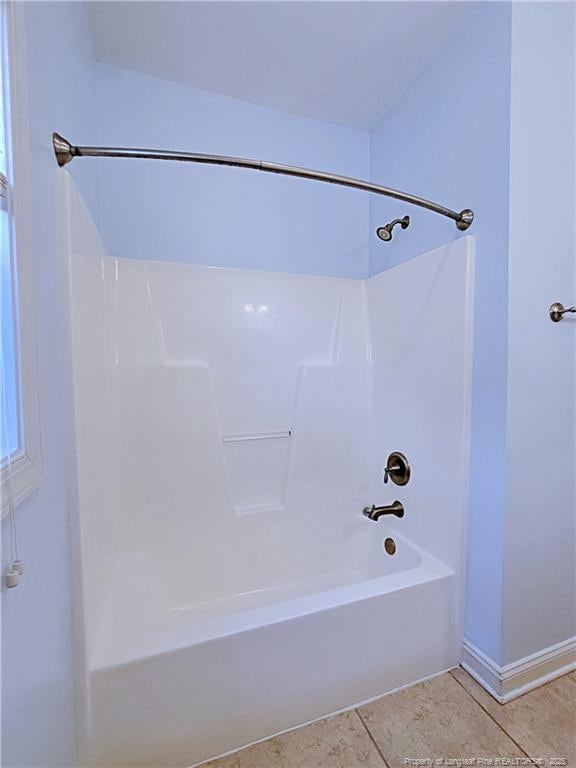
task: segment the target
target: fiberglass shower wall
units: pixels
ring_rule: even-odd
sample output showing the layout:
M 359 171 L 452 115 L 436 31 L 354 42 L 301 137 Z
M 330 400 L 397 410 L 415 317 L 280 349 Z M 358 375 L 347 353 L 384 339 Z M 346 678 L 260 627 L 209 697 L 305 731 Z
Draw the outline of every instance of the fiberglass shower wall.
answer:
M 115 260 L 106 255 L 85 207 L 69 184 L 71 217 L 79 237 L 72 251 L 71 272 L 80 489 L 89 599 L 94 605 L 87 613 L 90 623 L 103 620 L 101 600 L 111 558 L 128 573 L 133 556 L 147 557 L 175 577 L 180 557 L 205 558 L 213 564 L 213 578 L 203 585 L 205 601 L 226 595 L 227 586 L 220 587 L 224 560 L 241 581 L 252 558 L 269 560 L 271 584 L 283 589 L 292 582 L 321 579 L 338 569 L 346 543 L 343 532 L 367 499 L 369 411 L 368 338 L 363 281 L 210 268 L 135 260 Z M 246 582 L 237 586 L 243 593 L 263 586 Z M 282 571 L 285 552 L 291 552 L 290 573 Z
M 407 507 L 402 527 L 412 540 L 453 568 L 461 583 L 467 465 L 471 289 L 473 238 L 466 237 L 368 281 L 209 268 L 189 265 L 114 259 L 107 255 L 89 215 L 71 182 L 68 186 L 72 248 L 70 262 L 81 533 L 89 667 L 111 661 L 107 635 L 126 616 L 126 606 L 114 603 L 114 584 L 128 582 L 142 568 L 176 585 L 187 585 L 175 605 L 191 602 L 185 571 L 192 562 L 211 577 L 196 584 L 194 601 L 204 604 L 234 600 L 244 608 L 247 594 L 264 591 L 272 599 L 318 591 L 340 578 L 359 578 L 341 569 L 350 560 L 351 532 L 358 526 L 374 525 L 360 515 L 364 505 L 391 501 L 389 488 L 382 485 L 381 470 L 388 452 L 403 449 L 414 467 L 410 486 L 395 490 Z M 445 489 L 445 466 L 453 467 L 450 490 Z

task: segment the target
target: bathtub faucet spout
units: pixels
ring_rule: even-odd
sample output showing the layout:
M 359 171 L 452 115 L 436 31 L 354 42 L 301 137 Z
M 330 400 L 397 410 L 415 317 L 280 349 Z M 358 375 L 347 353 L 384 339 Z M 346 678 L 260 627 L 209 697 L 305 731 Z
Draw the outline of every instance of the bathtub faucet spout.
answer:
M 372 505 L 363 509 L 363 514 L 371 520 L 376 521 L 381 517 L 385 515 L 393 515 L 399 518 L 404 517 L 404 508 L 401 502 L 396 500 L 390 506 L 378 506 Z

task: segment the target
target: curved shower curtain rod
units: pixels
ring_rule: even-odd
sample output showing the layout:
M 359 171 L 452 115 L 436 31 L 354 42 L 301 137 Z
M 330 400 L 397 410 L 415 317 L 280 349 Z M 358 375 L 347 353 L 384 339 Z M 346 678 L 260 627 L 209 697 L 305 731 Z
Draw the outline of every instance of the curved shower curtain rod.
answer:
M 457 212 L 428 200 L 397 190 L 354 178 L 297 167 L 237 157 L 147 149 L 77 146 L 73 145 L 66 139 L 57 133 L 53 133 L 53 145 L 58 165 L 62 167 L 76 157 L 112 157 L 168 160 L 203 164 L 231 166 L 314 180 L 352 188 L 389 197 L 422 207 L 454 220 L 458 229 L 463 231 L 468 229 L 473 222 L 474 214 L 472 210 L 467 209 Z M 380 235 L 380 229 L 378 235 L 387 240 L 391 239 L 391 229 L 388 233 L 390 237 Z

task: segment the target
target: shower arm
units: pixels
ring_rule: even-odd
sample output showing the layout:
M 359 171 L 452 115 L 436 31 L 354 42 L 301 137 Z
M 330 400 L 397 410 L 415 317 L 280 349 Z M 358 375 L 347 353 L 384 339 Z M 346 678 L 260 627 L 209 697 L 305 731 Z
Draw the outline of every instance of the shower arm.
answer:
M 165 160 L 237 167 L 302 178 L 343 186 L 381 195 L 419 206 L 454 220 L 458 229 L 465 232 L 474 220 L 474 213 L 469 208 L 458 212 L 437 204 L 433 202 L 404 192 L 362 180 L 315 170 L 237 157 L 147 149 L 102 147 L 76 146 L 57 133 L 53 133 L 53 145 L 58 165 L 62 167 L 76 157 L 109 157 Z

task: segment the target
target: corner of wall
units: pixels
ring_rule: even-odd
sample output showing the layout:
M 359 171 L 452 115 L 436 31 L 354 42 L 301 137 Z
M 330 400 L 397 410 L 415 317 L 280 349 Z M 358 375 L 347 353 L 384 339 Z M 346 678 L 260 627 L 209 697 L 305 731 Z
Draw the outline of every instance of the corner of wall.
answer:
M 507 378 L 507 318 L 510 109 L 510 27 L 511 11 L 509 3 L 478 3 L 464 19 L 460 30 L 371 132 L 371 175 L 374 180 L 438 201 L 456 209 L 471 207 L 477 215 L 470 233 L 476 236 L 477 253 L 476 268 L 469 542 L 467 634 L 474 643 L 500 661 L 502 634 L 502 613 L 505 468 L 504 464 Z M 412 221 L 407 232 L 399 232 L 389 244 L 378 241 L 371 243 L 370 269 L 372 274 L 410 259 L 460 236 L 451 222 L 424 210 L 409 210 Z M 396 201 L 371 200 L 371 229 L 407 212 L 406 206 Z

